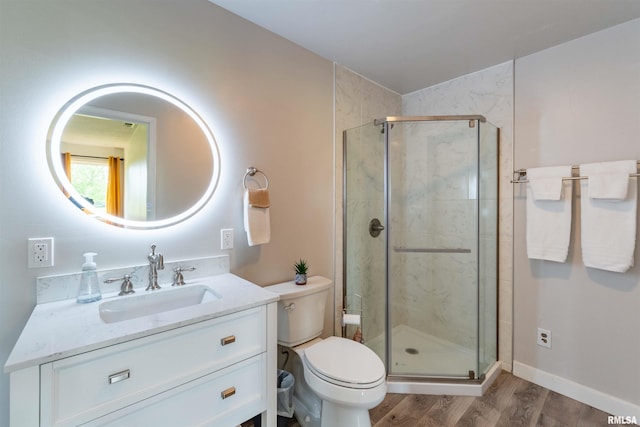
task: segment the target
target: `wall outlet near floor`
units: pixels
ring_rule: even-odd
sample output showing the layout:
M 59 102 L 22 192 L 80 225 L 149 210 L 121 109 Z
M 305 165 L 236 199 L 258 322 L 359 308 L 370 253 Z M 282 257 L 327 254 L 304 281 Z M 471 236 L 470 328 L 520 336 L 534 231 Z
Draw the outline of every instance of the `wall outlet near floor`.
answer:
M 224 250 L 233 249 L 233 229 L 221 229 L 221 249 Z
M 28 268 L 33 268 L 50 267 L 54 265 L 54 239 L 51 237 L 47 238 L 28 238 Z
M 551 331 L 540 328 L 538 328 L 537 331 L 537 344 L 540 346 L 551 349 L 552 345 L 551 344 L 551 340 L 552 336 Z

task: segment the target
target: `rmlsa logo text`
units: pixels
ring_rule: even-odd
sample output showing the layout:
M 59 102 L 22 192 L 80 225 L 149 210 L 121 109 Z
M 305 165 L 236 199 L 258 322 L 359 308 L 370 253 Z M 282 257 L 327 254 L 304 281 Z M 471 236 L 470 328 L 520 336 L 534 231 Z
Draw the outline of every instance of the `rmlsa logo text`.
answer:
M 608 416 L 608 424 L 619 424 L 628 425 L 637 424 L 637 420 L 635 416 Z

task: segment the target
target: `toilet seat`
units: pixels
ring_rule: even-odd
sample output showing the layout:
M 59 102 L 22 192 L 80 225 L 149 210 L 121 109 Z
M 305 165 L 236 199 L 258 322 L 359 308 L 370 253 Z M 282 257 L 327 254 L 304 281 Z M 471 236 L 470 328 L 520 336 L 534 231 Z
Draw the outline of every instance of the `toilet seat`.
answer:
M 330 337 L 305 349 L 302 359 L 307 368 L 315 375 L 328 382 L 345 388 L 368 389 L 376 387 L 385 381 L 385 367 L 379 357 L 369 348 L 352 340 L 336 337 Z

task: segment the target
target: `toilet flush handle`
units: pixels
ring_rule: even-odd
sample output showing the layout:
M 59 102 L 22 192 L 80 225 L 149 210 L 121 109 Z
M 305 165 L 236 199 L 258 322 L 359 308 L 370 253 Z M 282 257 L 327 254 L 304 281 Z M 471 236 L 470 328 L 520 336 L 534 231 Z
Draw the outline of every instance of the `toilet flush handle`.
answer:
M 285 310 L 293 310 L 295 307 L 295 303 L 291 303 L 285 306 L 284 307 Z

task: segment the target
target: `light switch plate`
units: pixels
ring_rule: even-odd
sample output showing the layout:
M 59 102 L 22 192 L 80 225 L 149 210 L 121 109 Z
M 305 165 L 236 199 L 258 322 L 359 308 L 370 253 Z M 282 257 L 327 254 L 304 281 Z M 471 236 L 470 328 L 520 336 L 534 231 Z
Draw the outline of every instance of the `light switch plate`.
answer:
M 221 248 L 222 250 L 226 250 L 233 249 L 233 229 L 221 229 Z

